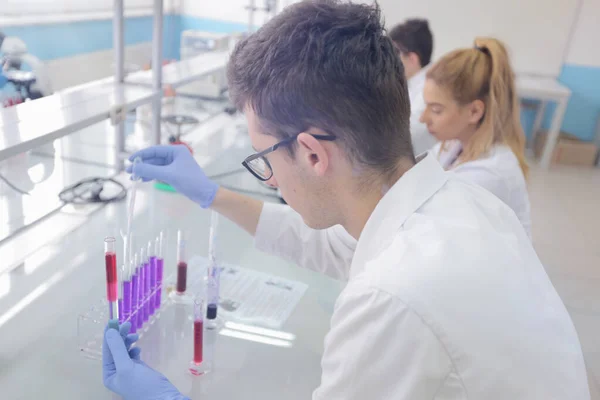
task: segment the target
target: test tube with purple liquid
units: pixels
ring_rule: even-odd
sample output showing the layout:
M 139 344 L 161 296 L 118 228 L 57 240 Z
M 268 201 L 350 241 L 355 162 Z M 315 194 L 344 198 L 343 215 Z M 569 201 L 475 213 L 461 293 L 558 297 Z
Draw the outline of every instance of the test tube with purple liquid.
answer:
M 164 266 L 163 243 L 163 232 L 161 231 L 156 239 L 155 244 L 156 268 L 156 283 L 157 289 L 155 292 L 155 308 L 158 309 L 160 308 L 162 300 L 162 290 L 163 272 Z
M 155 294 L 157 282 L 157 262 L 156 249 L 152 240 L 148 244 L 149 263 L 150 279 L 150 292 L 147 303 L 148 301 L 149 314 L 150 316 L 154 315 L 155 309 Z
M 138 256 L 139 255 L 135 254 L 131 263 L 132 278 L 131 279 L 131 316 L 130 320 L 131 324 L 131 333 L 135 333 L 140 326 L 138 324 L 138 316 L 139 288 L 139 277 L 138 260 Z

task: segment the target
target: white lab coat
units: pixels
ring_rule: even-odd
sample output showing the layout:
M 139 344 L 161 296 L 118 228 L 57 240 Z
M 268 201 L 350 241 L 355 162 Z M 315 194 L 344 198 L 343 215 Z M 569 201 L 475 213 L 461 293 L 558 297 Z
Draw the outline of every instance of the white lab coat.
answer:
M 323 354 L 321 386 L 313 393 L 313 399 L 340 400 L 456 400 L 461 399 L 510 400 L 589 400 L 590 396 L 580 343 L 571 320 L 514 213 L 503 203 L 487 191 L 444 171 L 433 157 L 428 156 L 403 176 L 387 193 L 374 210 L 362 233 L 350 268 L 340 268 L 339 251 L 345 254 L 345 242 L 337 227 L 318 232 L 297 224 L 290 208 L 265 204 L 257 229 L 256 242 L 258 247 L 286 256 L 300 264 L 331 275 L 348 277 L 347 286 L 337 300 Z
M 440 154 L 441 142 L 434 146 L 431 152 L 437 158 L 444 169 L 452 171 L 464 179 L 482 186 L 498 197 L 514 211 L 529 237 L 531 238 L 531 226 L 530 203 L 525 179 L 516 157 L 508 146 L 500 144 L 494 146 L 490 152 L 477 160 L 456 164 L 459 155 L 463 146 L 457 141 L 448 141 Z
M 426 106 L 423 96 L 423 91 L 426 78 L 426 68 L 423 68 L 408 80 L 408 88 L 411 108 L 410 123 L 410 128 L 414 154 L 418 155 L 425 152 L 433 147 L 437 141 L 434 136 L 430 134 L 425 124 L 421 123 L 419 120 L 426 107 Z

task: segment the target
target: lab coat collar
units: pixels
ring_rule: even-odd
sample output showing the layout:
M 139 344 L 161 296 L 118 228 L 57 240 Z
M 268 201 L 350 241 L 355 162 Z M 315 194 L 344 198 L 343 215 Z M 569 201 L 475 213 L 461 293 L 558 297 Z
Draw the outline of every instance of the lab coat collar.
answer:
M 361 273 L 364 269 L 367 262 L 373 258 L 392 241 L 409 216 L 422 206 L 426 202 L 445 184 L 448 178 L 446 173 L 434 157 L 430 156 L 425 156 L 413 167 L 404 174 L 389 190 L 379 202 L 370 216 L 359 238 L 350 271 L 350 279 Z
M 424 67 L 420 70 L 408 80 L 408 87 L 409 93 L 414 93 L 412 92 L 420 91 L 422 92 L 425 80 L 426 80 L 426 74 L 428 69 L 428 65 Z

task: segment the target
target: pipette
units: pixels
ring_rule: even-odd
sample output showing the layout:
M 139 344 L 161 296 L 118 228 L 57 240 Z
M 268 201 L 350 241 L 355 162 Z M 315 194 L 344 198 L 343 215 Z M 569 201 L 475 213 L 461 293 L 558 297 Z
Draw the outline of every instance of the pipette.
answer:
M 163 244 L 163 232 L 161 231 L 156 239 L 155 244 L 156 266 L 156 284 L 158 288 L 156 291 L 155 306 L 156 310 L 160 308 L 162 301 L 162 285 L 164 265 Z
M 218 261 L 217 250 L 218 213 L 212 210 L 211 217 L 211 223 L 209 233 L 209 264 L 207 274 L 207 329 L 215 329 L 217 326 L 217 317 L 219 300 L 220 270 Z
M 107 294 L 107 300 L 109 304 L 109 326 L 118 328 L 118 318 L 119 314 L 118 305 L 118 287 L 115 245 L 115 237 L 108 237 L 104 239 L 105 255 L 106 282 Z
M 133 182 L 131 188 L 128 205 L 127 226 L 126 234 L 123 238 L 124 244 L 124 253 L 125 265 L 129 265 L 132 260 L 132 245 L 131 234 L 133 218 L 137 190 L 139 183 L 141 179 L 134 173 L 132 173 L 131 178 Z M 133 167 L 142 162 L 141 157 L 136 157 L 133 161 Z

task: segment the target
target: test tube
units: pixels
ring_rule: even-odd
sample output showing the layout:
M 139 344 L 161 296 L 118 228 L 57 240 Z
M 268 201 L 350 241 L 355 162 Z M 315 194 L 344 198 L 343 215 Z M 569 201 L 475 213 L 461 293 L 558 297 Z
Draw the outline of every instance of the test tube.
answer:
M 149 311 L 148 304 L 148 296 L 150 292 L 150 280 L 149 261 L 147 252 L 145 248 L 141 248 L 141 259 L 140 261 L 143 272 L 143 283 L 142 302 L 140 306 L 142 311 L 143 321 L 144 323 L 148 321 L 149 316 L 148 311 Z
M 123 321 L 131 321 L 132 292 L 132 270 L 133 260 L 130 260 L 126 265 L 124 269 L 124 278 L 122 287 L 123 295 Z
M 115 237 L 107 237 L 104 239 L 105 255 L 106 281 L 107 293 L 107 300 L 109 304 L 109 323 L 118 319 L 119 312 L 118 311 L 118 286 L 115 245 Z
M 156 249 L 152 241 L 150 241 L 147 248 L 148 250 L 149 260 L 150 282 L 150 293 L 148 299 L 149 316 L 153 315 L 155 311 L 155 300 L 154 298 L 156 289 L 157 279 L 157 264 Z
M 207 364 L 203 359 L 203 347 L 204 325 L 204 320 L 203 316 L 204 312 L 204 301 L 202 296 L 198 296 L 194 299 L 193 314 L 193 356 L 190 364 L 189 371 L 191 374 L 197 376 L 202 375 L 208 372 Z
M 131 287 L 131 320 L 130 318 L 131 326 L 131 333 L 136 333 L 138 327 L 138 312 L 139 290 L 139 278 L 138 259 L 138 255 L 134 253 L 133 259 L 131 263 L 132 272 Z
M 209 263 L 207 281 L 207 311 L 206 316 L 208 329 L 215 329 L 217 326 L 217 318 L 219 299 L 220 271 L 217 254 L 217 239 L 218 217 L 218 213 L 212 210 L 211 218 L 211 222 L 209 234 Z
M 163 232 L 161 231 L 156 239 L 155 244 L 156 266 L 156 282 L 157 288 L 155 296 L 155 308 L 158 309 L 160 308 L 162 301 L 162 285 L 164 264 L 163 247 Z
M 142 328 L 144 321 L 144 315 L 143 311 L 145 288 L 145 272 L 143 266 L 143 261 L 145 257 L 145 249 L 142 248 L 139 253 L 138 264 L 138 317 L 138 329 Z
M 177 294 L 181 295 L 185 293 L 187 285 L 187 265 L 186 244 L 185 235 L 182 230 L 178 230 L 178 234 L 177 263 L 177 277 L 176 290 Z

